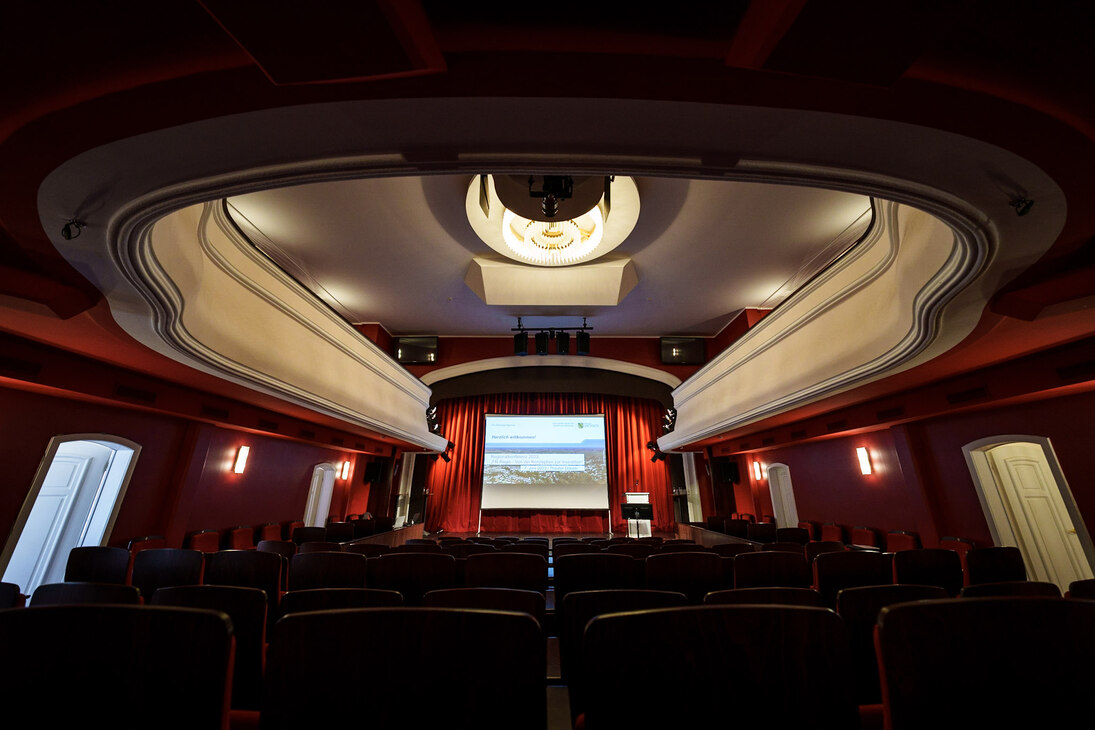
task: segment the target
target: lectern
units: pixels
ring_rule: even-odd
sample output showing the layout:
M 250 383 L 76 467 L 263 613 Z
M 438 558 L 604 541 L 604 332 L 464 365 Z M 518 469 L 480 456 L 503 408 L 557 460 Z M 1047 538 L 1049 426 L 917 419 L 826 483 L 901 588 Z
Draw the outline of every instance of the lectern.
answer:
M 624 492 L 625 501 L 621 505 L 621 511 L 628 523 L 628 537 L 638 538 L 651 536 L 652 505 L 649 503 L 649 492 Z

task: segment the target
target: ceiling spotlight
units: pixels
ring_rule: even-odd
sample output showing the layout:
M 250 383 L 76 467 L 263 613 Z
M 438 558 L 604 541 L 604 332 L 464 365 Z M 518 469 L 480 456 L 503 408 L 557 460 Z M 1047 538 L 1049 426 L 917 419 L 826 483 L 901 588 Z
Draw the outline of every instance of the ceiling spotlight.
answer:
M 556 339 L 557 353 L 561 355 L 565 355 L 569 354 L 570 342 L 570 336 L 568 332 L 564 331 L 561 331 L 557 333 Z
M 580 331 L 576 333 L 576 351 L 578 355 L 585 355 L 589 353 L 590 349 L 590 335 L 584 331 Z
M 444 460 L 445 462 L 449 462 L 451 461 L 451 457 L 449 456 L 447 452 L 441 452 L 440 454 L 440 458 Z
M 85 224 L 82 222 L 75 219 L 71 219 L 61 228 L 61 234 L 64 239 L 69 240 L 79 237 Z
M 1021 217 L 1027 215 L 1033 207 L 1034 201 L 1025 197 L 1020 197 L 1010 201 L 1010 206 L 1014 208 L 1018 216 Z

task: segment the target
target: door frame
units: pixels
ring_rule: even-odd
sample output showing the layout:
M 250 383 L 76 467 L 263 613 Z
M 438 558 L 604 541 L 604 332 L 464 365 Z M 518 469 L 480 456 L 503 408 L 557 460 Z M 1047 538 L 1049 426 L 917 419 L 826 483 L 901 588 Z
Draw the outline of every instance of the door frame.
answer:
M 772 504 L 775 519 L 779 527 L 798 527 L 797 501 L 795 497 L 789 466 L 783 463 L 776 462 L 768 465 L 765 469 L 769 488 L 769 494 Z M 788 520 L 788 506 L 784 499 L 786 495 L 782 490 L 784 478 L 790 495 L 791 509 L 794 513 L 794 522 Z M 774 481 L 772 475 L 774 469 L 778 477 Z
M 66 443 L 86 441 L 104 445 L 115 450 L 115 456 L 111 461 L 112 465 L 116 462 L 118 452 L 124 448 L 130 451 L 128 462 L 120 476 L 120 483 L 101 537 L 97 544 L 102 545 L 108 544 L 142 448 L 139 444 L 123 437 L 104 433 L 86 433 L 82 434 L 65 434 L 52 437 L 38 466 L 30 488 L 0 553 L 0 576 L 6 571 L 10 561 L 59 449 Z M 99 508 L 100 494 L 92 502 L 86 521 Z M 118 471 L 111 475 L 112 466 L 106 472 L 112 480 L 118 477 Z M 105 479 L 99 483 L 101 488 L 106 484 Z
M 1077 534 L 1081 547 L 1090 567 L 1095 571 L 1095 547 L 1049 439 L 1045 437 L 1016 434 L 1007 434 L 982 438 L 964 445 L 962 450 L 993 540 L 995 545 L 1020 547 L 1020 543 L 1013 531 L 1001 492 L 1001 487 L 993 476 L 987 453 L 991 449 L 1005 444 L 1019 442 L 1040 446 L 1068 515 Z

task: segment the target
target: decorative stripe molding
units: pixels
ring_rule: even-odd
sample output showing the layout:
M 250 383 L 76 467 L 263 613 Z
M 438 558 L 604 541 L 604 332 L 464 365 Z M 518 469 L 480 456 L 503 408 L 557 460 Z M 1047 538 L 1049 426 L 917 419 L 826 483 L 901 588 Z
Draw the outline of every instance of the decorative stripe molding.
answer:
M 977 319 L 956 312 L 946 338 L 942 338 L 940 324 L 947 306 L 983 271 L 990 257 L 991 244 L 986 232 L 973 225 L 951 228 L 929 213 L 893 202 L 876 202 L 875 224 L 855 249 L 805 286 L 673 392 L 677 418 L 674 431 L 658 439 L 662 450 L 671 450 L 851 388 L 910 367 L 946 349 L 971 330 Z

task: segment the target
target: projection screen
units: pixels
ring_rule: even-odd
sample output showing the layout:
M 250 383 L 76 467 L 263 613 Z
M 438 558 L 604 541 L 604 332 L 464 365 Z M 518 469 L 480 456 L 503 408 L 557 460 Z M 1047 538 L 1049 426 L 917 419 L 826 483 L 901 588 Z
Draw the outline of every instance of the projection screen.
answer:
M 555 416 L 537 415 L 486 415 L 481 509 L 609 509 L 604 414 Z

